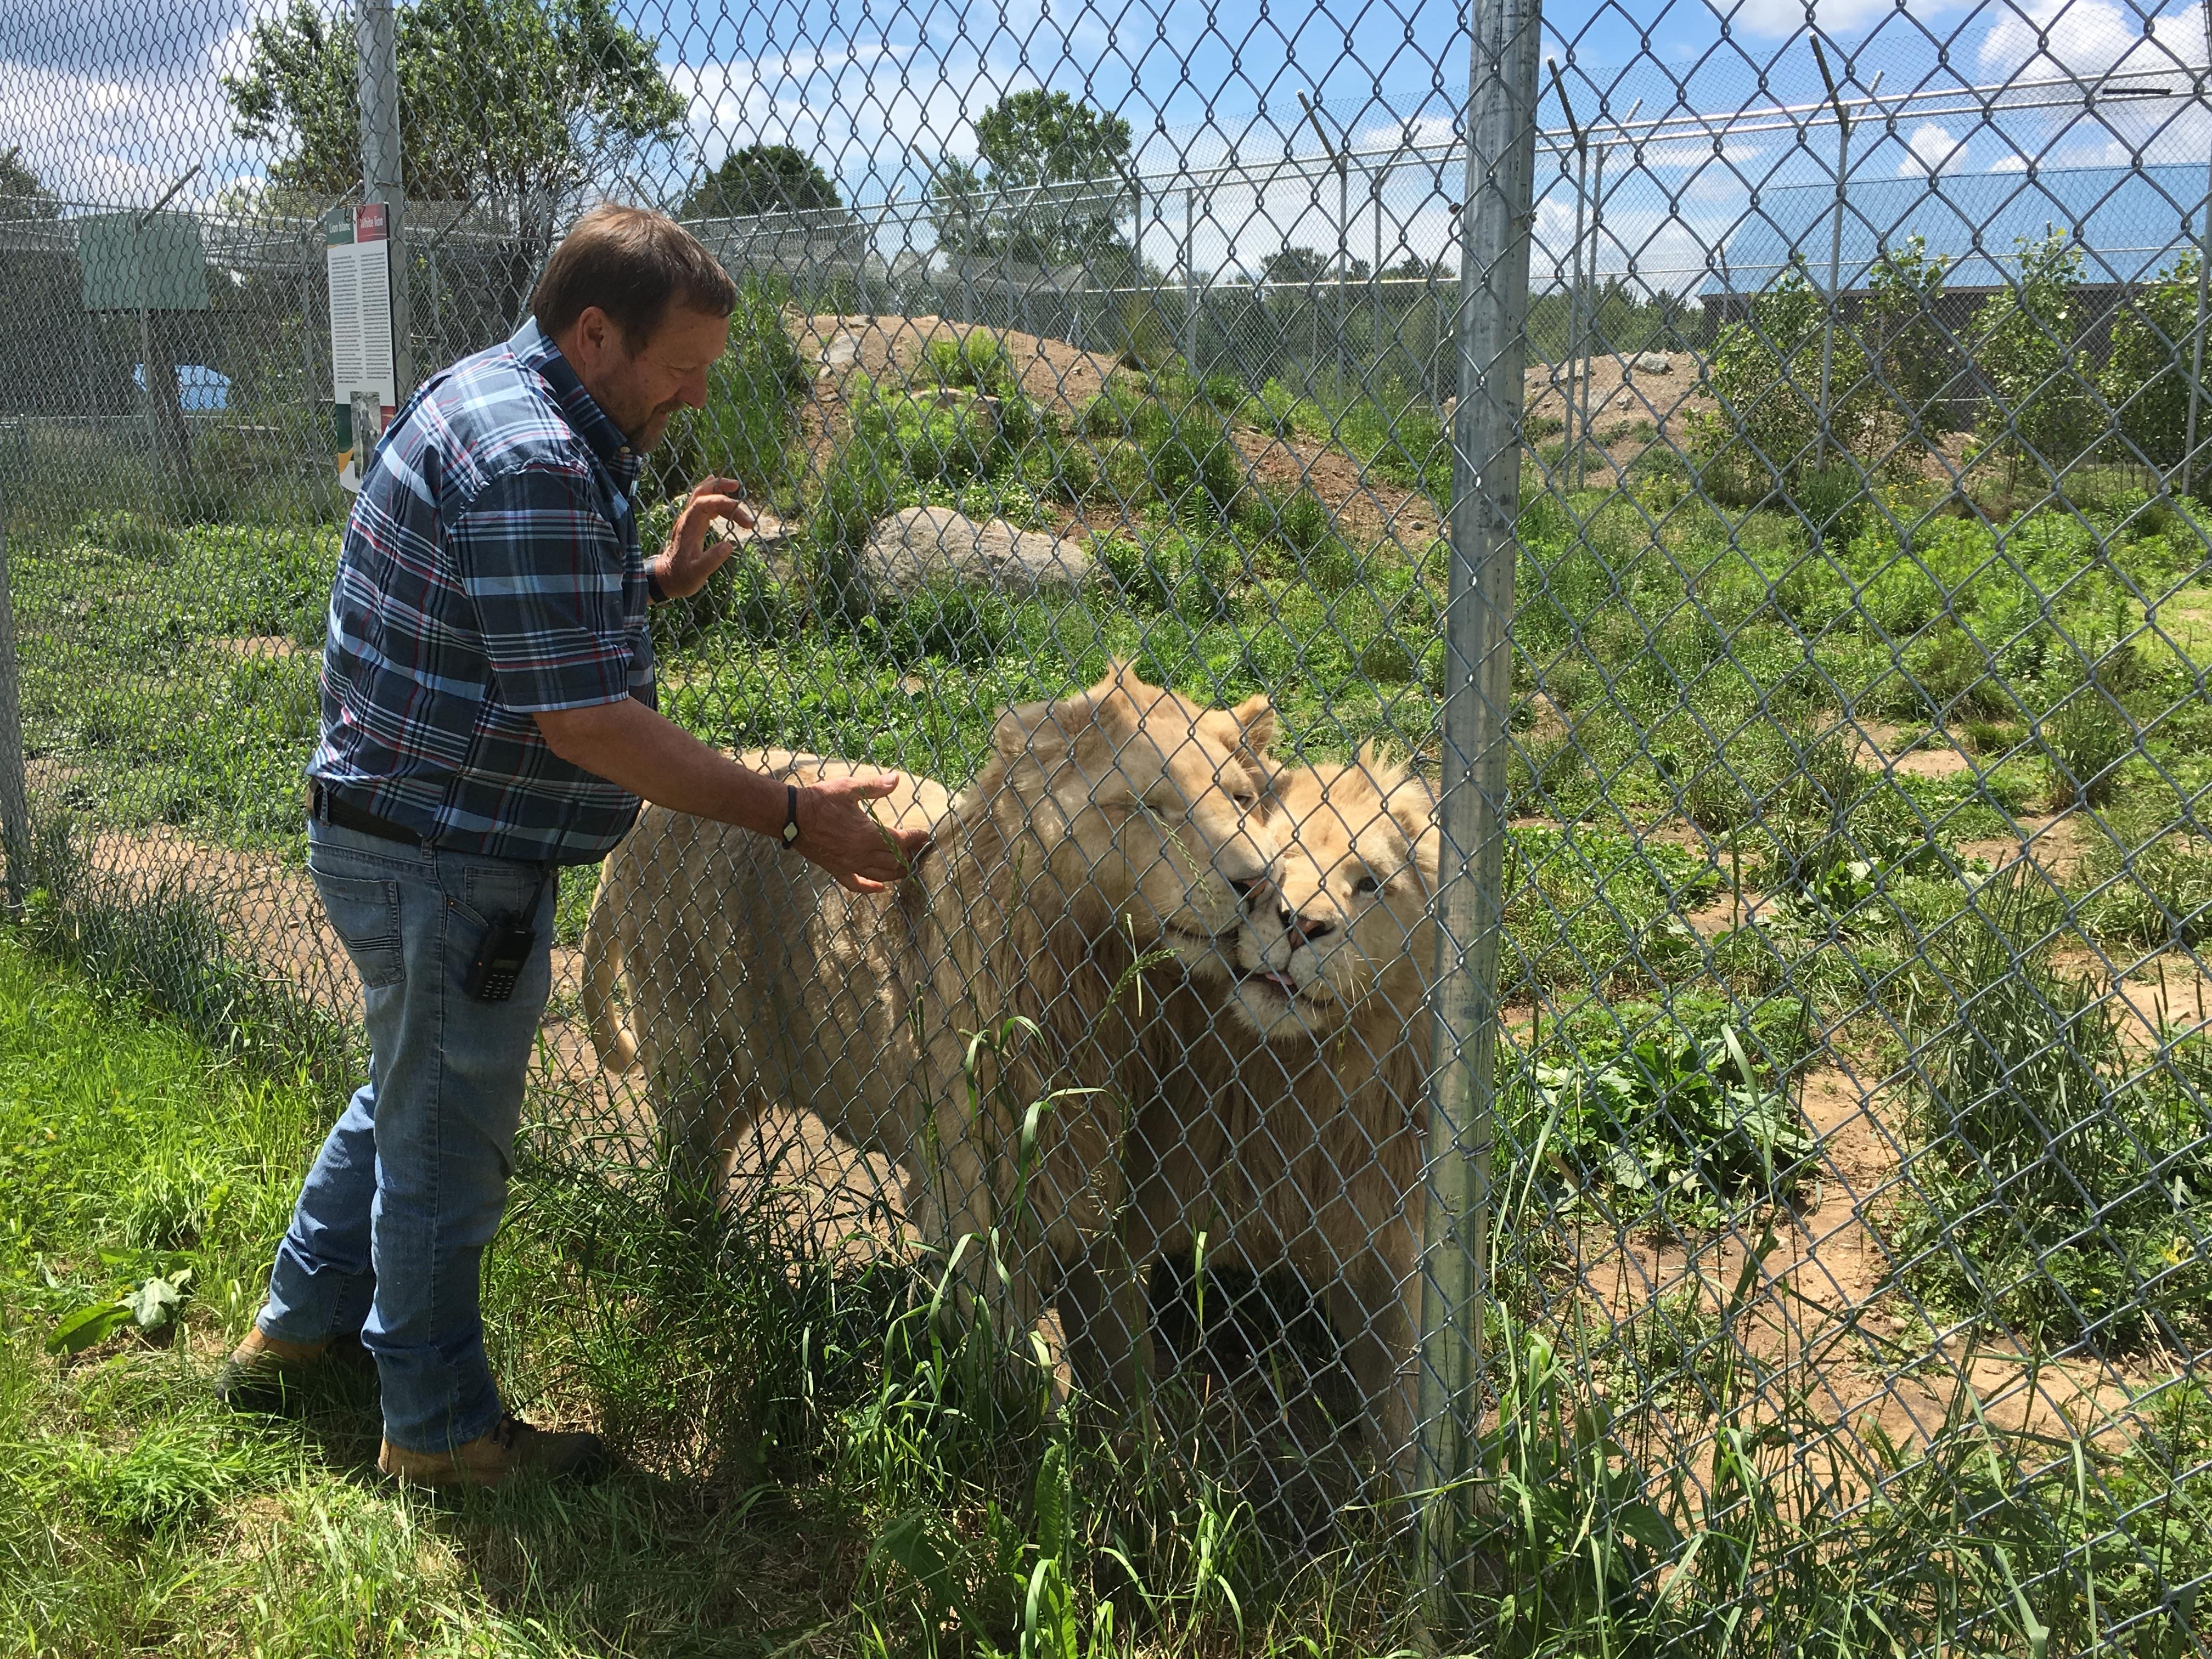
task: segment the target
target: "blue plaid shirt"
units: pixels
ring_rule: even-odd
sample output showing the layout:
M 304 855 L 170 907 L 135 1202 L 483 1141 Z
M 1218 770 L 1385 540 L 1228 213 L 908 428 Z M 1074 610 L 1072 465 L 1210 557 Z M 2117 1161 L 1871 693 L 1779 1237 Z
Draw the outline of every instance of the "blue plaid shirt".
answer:
M 322 738 L 307 774 L 343 799 L 451 850 L 521 860 L 585 864 L 603 858 L 635 820 L 637 798 L 556 757 L 532 717 L 540 712 L 606 704 L 628 696 L 656 705 L 646 580 L 632 498 L 641 461 L 533 320 L 503 343 L 462 361 L 423 385 L 394 421 L 380 445 L 346 525 L 331 605 L 322 684 Z

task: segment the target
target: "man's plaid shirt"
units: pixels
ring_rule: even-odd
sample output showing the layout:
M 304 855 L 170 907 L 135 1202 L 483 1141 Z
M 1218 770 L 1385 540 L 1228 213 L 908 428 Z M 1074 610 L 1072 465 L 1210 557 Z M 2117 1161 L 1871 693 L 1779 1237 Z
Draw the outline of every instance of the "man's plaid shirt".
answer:
M 543 738 L 532 714 L 609 703 L 626 696 L 656 702 L 645 573 L 631 495 L 641 461 L 533 320 L 504 343 L 464 360 L 422 386 L 388 429 L 346 525 L 331 607 L 322 684 L 322 738 L 307 773 L 342 799 L 452 850 L 521 860 L 580 863 L 601 859 L 635 822 L 638 799 L 559 758 Z

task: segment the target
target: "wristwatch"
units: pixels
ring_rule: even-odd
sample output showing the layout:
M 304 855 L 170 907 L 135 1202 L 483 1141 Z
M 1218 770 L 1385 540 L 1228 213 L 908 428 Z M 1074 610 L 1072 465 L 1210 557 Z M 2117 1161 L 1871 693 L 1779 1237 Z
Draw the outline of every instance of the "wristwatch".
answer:
M 781 831 L 781 842 L 787 848 L 794 845 L 800 833 L 798 817 L 799 792 L 797 784 L 787 782 L 787 817 Z

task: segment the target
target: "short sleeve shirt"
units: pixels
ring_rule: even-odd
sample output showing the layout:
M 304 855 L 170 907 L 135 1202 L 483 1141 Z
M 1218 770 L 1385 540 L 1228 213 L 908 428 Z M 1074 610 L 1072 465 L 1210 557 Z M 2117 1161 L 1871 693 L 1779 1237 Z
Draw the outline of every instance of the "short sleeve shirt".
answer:
M 656 696 L 645 575 L 633 499 L 641 461 L 533 320 L 503 343 L 460 362 L 422 386 L 391 425 L 368 471 L 343 532 L 323 665 L 321 739 L 307 773 L 341 798 L 449 850 L 534 861 L 585 863 L 603 858 L 635 821 L 638 798 L 558 757 L 543 738 L 533 714 Z

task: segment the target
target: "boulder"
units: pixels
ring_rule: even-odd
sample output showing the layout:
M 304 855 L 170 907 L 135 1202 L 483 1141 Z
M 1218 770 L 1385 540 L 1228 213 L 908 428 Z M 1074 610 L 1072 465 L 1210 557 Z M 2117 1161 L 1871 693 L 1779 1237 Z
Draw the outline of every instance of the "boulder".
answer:
M 860 556 L 860 575 L 869 586 L 909 593 L 938 579 L 994 587 L 1016 597 L 1025 597 L 1041 589 L 1075 587 L 1089 579 L 1091 557 L 1081 545 L 1048 534 L 1020 530 L 1000 518 L 978 521 L 947 507 L 916 507 L 902 510 L 878 522 Z
M 850 367 L 857 362 L 860 353 L 860 343 L 855 337 L 848 332 L 840 332 L 830 339 L 820 353 L 820 362 L 826 369 L 836 369 Z
M 1631 362 L 1630 368 L 1632 372 L 1658 375 L 1670 374 L 1674 368 L 1670 356 L 1664 352 L 1647 351 L 1637 355 Z

